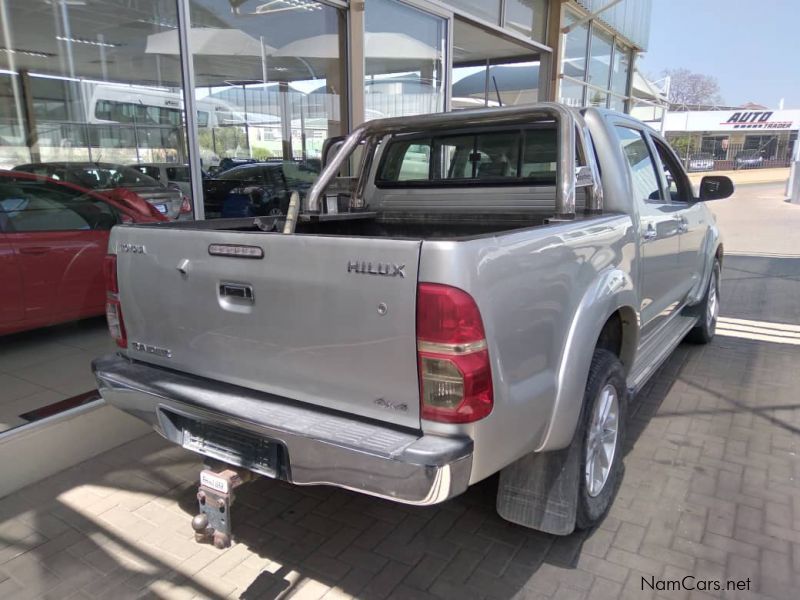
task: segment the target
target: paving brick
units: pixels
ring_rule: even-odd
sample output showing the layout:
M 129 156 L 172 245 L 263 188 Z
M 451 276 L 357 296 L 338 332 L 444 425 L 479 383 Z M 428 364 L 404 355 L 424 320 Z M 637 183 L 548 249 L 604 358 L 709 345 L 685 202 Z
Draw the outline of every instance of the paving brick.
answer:
M 363 591 L 364 595 L 370 598 L 374 598 L 379 599 L 387 597 L 394 589 L 406 576 L 412 568 L 407 565 L 394 561 L 390 561 L 377 575 L 368 582 Z
M 381 571 L 388 561 L 386 557 L 371 551 L 364 550 L 356 546 L 351 546 L 343 551 L 338 558 L 352 566 L 356 566 L 370 572 L 377 573 Z
M 584 541 L 582 549 L 582 554 L 589 554 L 600 558 L 604 557 L 611 545 L 614 539 L 614 532 L 599 528 L 593 531 Z
M 405 578 L 404 583 L 409 586 L 421 590 L 425 590 L 429 588 L 436 579 L 443 571 L 448 563 L 448 561 L 436 555 L 426 554 Z
M 624 521 L 617 532 L 613 542 L 613 546 L 620 549 L 635 553 L 641 544 L 646 531 L 644 527 L 630 523 Z
M 587 554 L 582 554 L 578 562 L 577 566 L 581 569 L 602 578 L 620 583 L 624 583 L 628 577 L 629 571 L 627 567 Z
M 661 562 L 636 554 L 622 550 L 617 549 L 612 547 L 609 551 L 606 557 L 608 561 L 655 576 L 660 576 L 663 569 L 663 566 Z
M 311 554 L 304 561 L 304 567 L 308 568 L 321 575 L 329 581 L 334 582 L 339 581 L 350 569 L 352 566 L 343 561 L 329 556 L 318 551 Z

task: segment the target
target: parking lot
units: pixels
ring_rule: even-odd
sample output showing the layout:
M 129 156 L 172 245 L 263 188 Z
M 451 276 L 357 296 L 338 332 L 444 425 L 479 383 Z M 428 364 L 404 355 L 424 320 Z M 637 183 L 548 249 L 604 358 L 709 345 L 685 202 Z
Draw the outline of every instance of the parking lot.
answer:
M 5 498 L 0 505 L 0 598 L 350 598 L 560 598 L 655 598 L 642 579 L 751 580 L 749 591 L 727 592 L 725 598 L 795 598 L 800 579 L 800 466 L 798 462 L 800 325 L 800 280 L 800 249 L 795 242 L 800 225 L 800 207 L 783 202 L 783 184 L 742 186 L 733 198 L 713 204 L 726 242 L 722 309 L 717 339 L 706 348 L 682 344 L 631 406 L 624 481 L 611 511 L 598 529 L 561 538 L 523 529 L 499 519 L 494 510 L 495 479 L 485 481 L 454 501 L 428 508 L 407 507 L 329 487 L 301 488 L 263 479 L 241 487 L 232 515 L 237 543 L 225 552 L 194 543 L 191 527 L 200 459 L 150 434 Z M 662 591 L 664 598 L 709 598 L 716 592 Z

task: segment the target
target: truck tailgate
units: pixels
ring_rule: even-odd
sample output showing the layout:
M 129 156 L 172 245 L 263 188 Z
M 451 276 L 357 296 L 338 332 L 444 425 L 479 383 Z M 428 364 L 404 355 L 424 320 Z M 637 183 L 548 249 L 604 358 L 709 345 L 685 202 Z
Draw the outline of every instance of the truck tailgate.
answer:
M 421 241 L 290 235 L 266 233 L 164 229 L 143 227 L 118 227 L 113 230 L 109 248 L 116 249 L 123 319 L 128 334 L 128 357 L 301 401 L 410 427 L 419 428 L 419 405 L 415 331 L 416 283 Z M 211 244 L 254 246 L 263 249 L 263 259 L 211 255 Z

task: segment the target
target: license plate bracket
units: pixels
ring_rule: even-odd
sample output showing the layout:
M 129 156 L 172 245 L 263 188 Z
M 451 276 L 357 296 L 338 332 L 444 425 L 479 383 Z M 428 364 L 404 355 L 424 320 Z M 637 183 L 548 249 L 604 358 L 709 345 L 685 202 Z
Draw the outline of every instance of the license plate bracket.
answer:
M 262 438 L 245 430 L 218 425 L 181 417 L 180 424 L 182 431 L 182 446 L 187 449 L 231 465 L 239 466 L 274 479 L 280 471 L 280 443 Z M 209 488 L 216 482 L 210 482 Z

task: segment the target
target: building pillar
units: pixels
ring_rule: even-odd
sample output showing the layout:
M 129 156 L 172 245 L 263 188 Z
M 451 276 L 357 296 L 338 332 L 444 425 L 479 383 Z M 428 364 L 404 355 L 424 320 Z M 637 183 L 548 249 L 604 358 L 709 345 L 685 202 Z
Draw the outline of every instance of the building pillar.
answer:
M 548 74 L 546 91 L 544 95 L 540 96 L 540 100 L 547 101 L 557 101 L 560 94 L 560 71 L 564 48 L 564 36 L 561 32 L 562 24 L 562 5 L 567 0 L 550 0 L 547 16 L 547 44 L 553 49 L 549 55 L 542 54 L 542 60 L 543 72 Z
M 364 22 L 365 0 L 351 0 L 349 7 L 349 18 L 348 37 L 350 54 L 348 58 L 349 62 L 349 74 L 348 97 L 350 110 L 349 119 L 350 131 L 365 121 L 365 90 L 364 86 L 365 74 L 365 29 Z
M 25 69 L 20 69 L 19 74 L 22 100 L 23 100 L 24 135 L 26 144 L 29 150 L 31 163 L 41 162 L 41 155 L 38 140 L 38 133 L 36 123 L 36 119 L 33 102 L 33 93 L 31 88 L 29 72 Z

